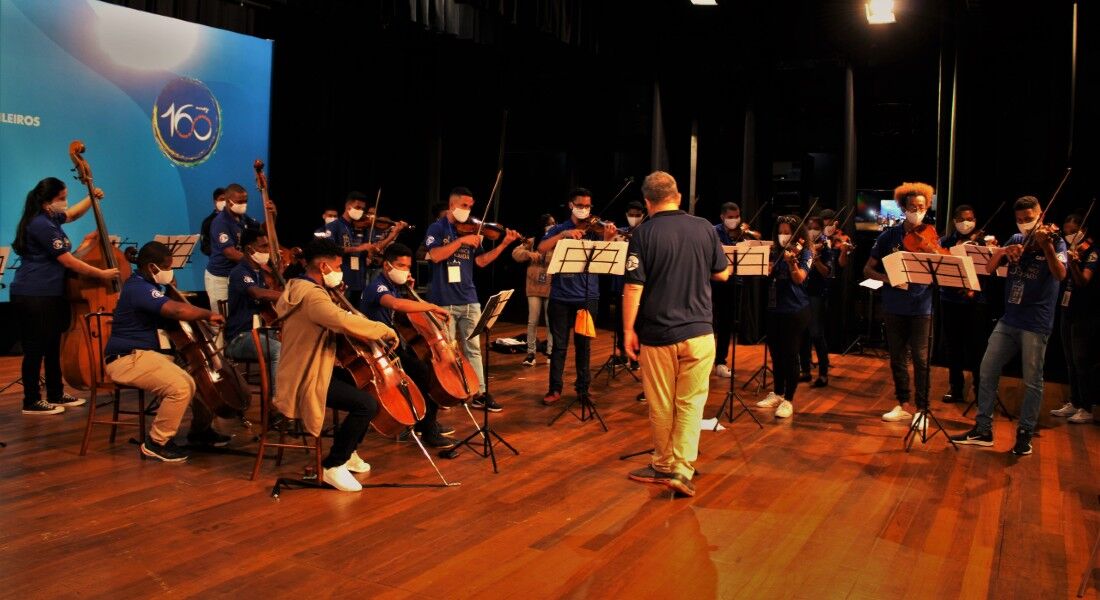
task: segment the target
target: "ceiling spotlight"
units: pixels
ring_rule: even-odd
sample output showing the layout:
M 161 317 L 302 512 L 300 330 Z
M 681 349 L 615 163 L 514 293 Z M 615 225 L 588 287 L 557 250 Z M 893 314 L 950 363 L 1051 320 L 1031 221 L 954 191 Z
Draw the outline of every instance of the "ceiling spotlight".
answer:
M 869 24 L 887 24 L 896 22 L 894 11 L 894 0 L 868 0 L 865 5 L 866 15 Z
M 717 0 L 691 0 L 691 4 L 698 6 L 717 6 Z

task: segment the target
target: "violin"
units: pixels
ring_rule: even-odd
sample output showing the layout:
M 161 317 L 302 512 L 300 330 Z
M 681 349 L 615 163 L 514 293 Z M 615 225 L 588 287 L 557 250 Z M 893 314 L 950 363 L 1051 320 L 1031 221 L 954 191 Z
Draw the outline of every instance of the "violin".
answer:
M 586 233 L 593 231 L 599 232 L 609 226 L 617 228 L 617 226 L 612 221 L 605 221 L 596 216 L 591 216 L 576 223 L 576 229 Z
M 1040 242 L 1037 238 L 1040 233 L 1044 234 L 1046 238 L 1054 240 L 1056 242 L 1060 232 L 1059 225 L 1053 224 L 1040 224 L 1035 227 L 1022 244 L 1025 251 L 1033 251 L 1037 252 L 1042 250 L 1039 246 Z
M 843 249 L 850 251 L 854 251 L 856 248 L 855 244 L 851 241 L 851 237 L 846 234 L 839 228 L 834 231 L 833 235 L 829 238 L 834 248 Z
M 479 382 L 472 365 L 462 353 L 457 344 L 450 336 L 446 325 L 430 312 L 401 313 L 395 322 L 401 335 L 417 355 L 432 366 L 432 380 L 429 394 L 440 406 L 456 406 L 473 399 L 479 390 Z M 406 284 L 407 289 L 413 299 L 423 302 L 411 284 Z
M 459 235 L 475 235 L 479 234 L 490 240 L 495 241 L 502 239 L 507 234 L 507 228 L 499 223 L 485 222 L 471 216 L 464 222 L 460 223 L 456 222 L 454 226 Z
M 917 253 L 942 254 L 951 254 L 948 250 L 939 245 L 939 237 L 933 225 L 925 223 L 918 226 L 906 233 L 903 239 L 902 246 L 905 251 Z
M 404 222 L 382 216 L 376 217 L 370 214 L 364 214 L 363 218 L 350 222 L 355 229 L 371 229 L 384 232 Z M 403 229 L 409 231 L 415 231 L 415 225 L 404 224 Z

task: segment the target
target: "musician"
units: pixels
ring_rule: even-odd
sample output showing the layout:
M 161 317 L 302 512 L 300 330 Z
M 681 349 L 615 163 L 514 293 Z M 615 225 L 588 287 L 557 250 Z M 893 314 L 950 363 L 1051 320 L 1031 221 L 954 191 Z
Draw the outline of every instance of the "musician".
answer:
M 734 305 L 735 299 L 732 277 L 729 281 L 712 281 L 713 318 L 716 346 L 714 373 L 717 377 L 731 378 L 734 366 L 727 367 L 725 363 L 731 343 L 736 343 L 737 332 L 733 331 L 735 312 L 741 309 Z M 748 240 L 758 240 L 762 237 L 758 232 L 752 231 L 747 223 L 742 222 L 740 206 L 733 202 L 726 202 L 721 207 L 720 218 L 721 222 L 714 226 L 722 245 L 733 245 Z
M 210 227 L 213 220 L 226 207 L 226 192 L 225 188 L 217 187 L 213 192 L 213 211 L 201 222 L 200 229 L 200 251 L 205 255 L 209 257 L 212 251 L 210 235 Z
M 349 374 L 336 366 L 334 335 L 342 334 L 366 341 L 396 342 L 397 335 L 390 327 L 342 309 L 334 303 L 325 288 L 339 288 L 343 275 L 341 266 L 344 250 L 333 241 L 326 239 L 313 239 L 304 250 L 306 272 L 300 277 L 289 280 L 275 307 L 277 313 L 282 320 L 282 353 L 273 403 L 275 408 L 289 418 L 300 418 L 306 431 L 315 436 L 320 435 L 325 418 L 325 406 L 346 412 L 334 434 L 329 452 L 322 463 L 322 480 L 340 491 L 359 491 L 363 488 L 351 473 L 367 473 L 371 466 L 361 459 L 355 450 L 367 432 L 371 421 L 378 412 L 378 401 L 369 393 L 357 388 Z
M 800 367 L 802 375 L 798 381 L 811 382 L 811 348 L 816 351 L 818 362 L 818 376 L 811 387 L 820 388 L 828 385 L 829 355 L 826 333 L 826 325 L 828 317 L 828 299 L 832 282 L 835 280 L 839 251 L 833 247 L 829 237 L 824 232 L 827 213 L 823 211 L 822 215 L 807 217 L 805 231 L 809 247 L 813 254 L 808 276 L 804 289 L 809 301 L 809 311 L 810 317 L 807 333 L 803 338 L 799 348 Z
M 273 306 L 282 293 L 268 287 L 263 271 L 270 268 L 270 247 L 265 229 L 248 229 L 241 234 L 241 246 L 244 256 L 230 273 L 228 315 L 225 331 L 226 353 L 232 359 L 256 361 L 258 357 L 252 331 L 264 306 Z M 260 334 L 273 394 L 281 348 L 277 333 L 263 330 Z
M 593 274 L 557 273 L 552 280 L 548 310 L 553 349 L 550 360 L 549 389 L 543 400 L 544 405 L 554 404 L 560 399 L 563 386 L 563 375 L 569 343 L 569 332 L 574 329 L 577 312 L 585 308 L 594 319 L 598 308 L 599 292 L 599 279 Z M 592 197 L 586 188 L 575 188 L 569 193 L 568 204 L 571 211 L 570 218 L 547 231 L 538 245 L 538 252 L 550 257 L 559 240 L 564 239 L 612 240 L 619 233 L 613 223 L 603 223 L 591 217 Z M 575 390 L 579 398 L 587 398 L 589 394 L 590 372 L 590 337 L 573 332 L 576 375 Z M 588 228 L 577 228 L 582 223 Z
M 118 268 L 100 269 L 84 262 L 73 255 L 70 241 L 60 225 L 82 217 L 91 207 L 91 200 L 87 197 L 71 207 L 67 204 L 68 190 L 61 180 L 47 176 L 28 192 L 12 246 L 15 253 L 21 257 L 21 265 L 15 272 L 10 291 L 10 299 L 17 316 L 17 325 L 23 351 L 21 381 L 24 392 L 22 415 L 50 415 L 62 413 L 66 407 L 80 406 L 86 402 L 64 392 L 60 365 L 61 339 L 70 326 L 71 310 L 64 286 L 67 270 L 83 276 L 109 280 L 118 276 Z M 42 399 L 39 376 L 44 362 L 46 398 Z M 98 188 L 93 191 L 97 199 L 104 197 Z
M 403 244 L 395 243 L 388 246 L 383 253 L 382 271 L 366 286 L 359 309 L 372 320 L 394 328 L 394 312 L 409 313 L 431 312 L 436 318 L 445 323 L 450 317 L 450 313 L 445 309 L 430 303 L 417 301 L 405 297 L 405 289 L 415 283 L 411 275 L 413 251 Z M 444 449 L 454 447 L 455 441 L 445 436 L 455 432 L 452 428 L 443 426 L 437 421 L 438 406 L 428 393 L 431 388 L 432 376 L 432 366 L 417 356 L 410 346 L 403 339 L 395 350 L 403 369 L 425 397 L 426 407 L 424 418 L 412 428 L 419 434 L 422 442 L 429 447 Z
M 338 219 L 340 213 L 334 208 L 329 207 L 324 210 L 322 214 L 322 225 L 315 230 L 314 236 L 323 238 L 328 237 L 328 231 L 326 227 Z
M 246 214 L 248 194 L 244 187 L 235 182 L 225 188 L 226 207 L 212 221 L 210 227 L 211 249 L 210 259 L 204 274 L 204 281 L 210 307 L 215 310 L 219 310 L 219 302 L 228 300 L 229 274 L 235 265 L 244 257 L 239 245 L 241 234 L 244 229 L 261 227 L 257 221 Z
M 192 410 L 191 426 L 187 436 L 189 446 L 226 446 L 231 438 L 212 429 L 213 413 L 195 397 L 196 385 L 191 376 L 174 362 L 173 357 L 162 352 L 157 330 L 178 327 L 178 321 L 207 321 L 216 325 L 224 324 L 225 318 L 219 313 L 166 298 L 163 286 L 173 281 L 172 252 L 165 244 L 153 241 L 142 246 L 137 257 L 137 269 L 124 284 L 113 314 L 112 330 L 104 350 L 105 373 L 115 383 L 136 387 L 156 395 L 160 400 L 153 423 L 141 448 L 142 455 L 166 462 L 183 462 L 189 457 L 188 449 L 175 445 L 174 438 L 189 403 Z
M 610 280 L 611 297 L 609 304 L 615 329 L 615 340 L 616 346 L 614 359 L 618 365 L 628 365 L 631 371 L 638 371 L 639 363 L 634 360 L 628 360 L 625 350 L 621 313 L 621 300 L 625 282 L 625 276 L 611 275 Z M 635 228 L 640 225 L 646 215 L 644 206 L 641 202 L 633 201 L 627 204 L 626 214 L 627 226 L 618 228 L 619 235 L 614 239 L 629 241 Z
M 895 287 L 891 286 L 881 264 L 882 259 L 889 254 L 903 250 L 903 241 L 907 235 L 921 226 L 934 192 L 932 186 L 922 183 L 904 183 L 895 189 L 894 197 L 905 213 L 905 220 L 899 224 L 885 228 L 875 241 L 863 270 L 864 277 L 884 282 L 881 292 L 892 374 L 898 405 L 882 416 L 883 421 L 898 422 L 915 417 L 904 408 L 910 398 L 909 360 L 911 355 L 916 395 L 916 408 L 920 410 L 928 407 L 928 347 L 931 322 L 932 299 L 930 286 L 911 284 Z M 918 428 L 925 425 L 917 422 Z
M 547 329 L 547 357 L 552 353 L 553 343 L 549 331 L 548 303 L 552 276 L 546 273 L 548 257 L 534 250 L 540 236 L 527 238 L 512 251 L 512 257 L 516 262 L 527 263 L 525 292 L 528 304 L 527 335 L 527 354 L 523 362 L 524 366 L 535 366 L 538 335 L 538 322 L 541 314 Z M 538 231 L 545 233 L 557 224 L 552 214 L 544 214 L 539 217 Z
M 474 202 L 472 192 L 464 187 L 457 187 L 450 192 L 447 214 L 427 227 L 424 243 L 432 267 L 429 298 L 432 302 L 447 309 L 451 316 L 447 323 L 450 336 L 458 342 L 478 377 L 480 395 L 472 401 L 475 407 L 487 407 L 489 411 L 498 412 L 503 408 L 486 390 L 485 380 L 479 339 L 468 339 L 482 314 L 474 281 L 474 264 L 483 269 L 498 258 L 507 246 L 521 236 L 510 228 L 493 250 L 483 251 L 481 246 L 483 237 L 475 234 L 459 235 L 456 224 L 468 222 Z
M 1044 388 L 1043 373 L 1046 348 L 1052 330 L 1060 283 L 1066 276 L 1066 246 L 1063 240 L 1041 222 L 1042 211 L 1036 198 L 1026 195 L 1016 200 L 1013 207 L 1019 233 L 1012 236 L 1004 247 L 995 248 L 986 270 L 991 274 L 1006 260 L 1010 263 L 1005 288 L 1005 310 L 988 341 L 980 369 L 981 383 L 978 398 L 978 413 L 974 427 L 970 431 L 951 437 L 957 444 L 993 446 L 992 420 L 1002 368 L 1018 354 L 1021 358 L 1022 378 L 1026 389 L 1022 403 L 1013 453 L 1018 456 L 1032 454 L 1031 438 L 1036 426 Z
M 385 249 L 395 242 L 399 234 L 410 226 L 404 221 L 396 221 L 385 231 L 376 226 L 372 231 L 368 224 L 365 228 L 364 241 L 374 245 L 375 252 L 368 255 L 368 261 L 365 273 L 365 281 L 370 282 L 381 272 L 382 255 Z M 375 207 L 371 206 L 366 209 L 368 218 L 373 219 L 377 217 Z
M 824 234 L 830 241 L 831 248 L 834 250 L 836 258 L 836 265 L 841 268 L 846 268 L 849 263 L 850 253 L 853 247 L 849 239 L 846 238 L 840 228 L 840 224 L 836 216 L 836 212 L 831 209 L 826 209 L 820 214 L 824 228 Z
M 633 360 L 641 359 L 645 396 L 648 401 L 654 448 L 649 465 L 628 475 L 633 480 L 666 485 L 680 495 L 695 495 L 693 462 L 697 459 L 702 412 L 709 392 L 711 366 L 715 350 L 713 341 L 709 279 L 723 280 L 730 278 L 732 268 L 711 225 L 703 219 L 692 216 L 679 209 L 681 196 L 671 175 L 657 171 L 647 176 L 641 187 L 650 219 L 633 232 L 629 245 L 623 301 L 623 323 L 627 356 Z
M 963 401 L 965 390 L 964 370 L 971 372 L 974 397 L 977 398 L 980 387 L 980 366 L 985 344 L 989 337 L 990 321 L 986 296 L 981 292 L 969 292 L 962 288 L 940 287 L 940 312 L 944 337 L 943 343 L 949 370 L 949 392 L 943 396 L 943 403 L 955 403 Z M 985 243 L 974 237 L 983 233 L 976 230 L 976 214 L 971 206 L 963 204 L 955 208 L 952 218 L 952 231 L 940 239 L 940 245 L 945 248 L 968 243 Z
M 353 191 L 348 193 L 341 218 L 325 225 L 326 238 L 336 242 L 343 250 L 345 259 L 342 264 L 343 280 L 346 286 L 345 294 L 352 306 L 357 306 L 366 283 L 366 269 L 370 254 L 378 252 L 378 247 L 364 239 L 366 231 L 355 224 L 365 216 L 367 198 L 362 192 Z
M 1052 416 L 1068 417 L 1067 422 L 1077 424 L 1091 423 L 1094 419 L 1092 413 L 1100 385 L 1100 353 L 1097 341 L 1100 336 L 1100 311 L 1096 311 L 1100 303 L 1100 284 L 1096 283 L 1094 275 L 1100 266 L 1100 256 L 1083 222 L 1082 213 L 1073 213 L 1066 218 L 1063 225 L 1064 240 L 1067 245 L 1068 270 L 1058 304 L 1062 307 L 1061 337 L 1070 383 L 1070 401 L 1060 408 L 1051 411 Z
M 806 290 L 813 263 L 813 250 L 806 241 L 810 236 L 799 227 L 800 219 L 796 216 L 780 216 L 777 220 L 776 233 L 770 267 L 768 300 L 766 316 L 766 340 L 773 362 L 774 390 L 756 404 L 760 408 L 775 408 L 775 418 L 789 418 L 793 413 L 793 402 L 799 381 L 799 352 L 811 320 L 811 300 Z

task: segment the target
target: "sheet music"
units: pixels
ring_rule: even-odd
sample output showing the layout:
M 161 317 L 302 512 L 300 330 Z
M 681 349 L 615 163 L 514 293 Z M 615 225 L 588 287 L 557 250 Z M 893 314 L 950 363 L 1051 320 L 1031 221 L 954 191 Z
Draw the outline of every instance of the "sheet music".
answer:
M 961 288 L 977 291 L 981 289 L 974 266 L 973 260 L 968 256 L 902 252 L 896 252 L 884 257 L 882 262 L 891 285 L 896 287 L 908 283 L 923 285 L 931 285 L 934 271 L 937 284 L 943 287 Z
M 879 290 L 884 286 L 884 282 L 879 280 L 873 279 L 868 278 L 859 283 L 859 286 L 867 288 L 871 290 Z
M 959 256 L 969 256 L 973 261 L 975 270 L 979 275 L 983 275 L 987 274 L 987 266 L 992 257 L 993 249 L 985 245 L 969 244 L 962 244 L 954 246 L 949 249 L 952 255 Z M 1007 277 L 1007 265 L 1002 265 L 996 269 L 995 274 L 1000 277 Z
M 153 240 L 167 245 L 172 253 L 172 268 L 176 269 L 183 268 L 190 262 L 190 258 L 199 239 L 199 235 L 196 234 L 192 235 L 155 235 Z
M 747 240 L 732 246 L 723 245 L 723 250 L 731 264 L 735 265 L 734 274 L 740 276 L 767 276 L 770 265 L 770 254 L 773 241 Z
M 602 241 L 563 239 L 556 244 L 546 272 L 551 275 L 559 273 L 585 273 L 587 268 L 587 273 L 601 275 L 609 274 L 616 275 L 624 275 L 628 243 L 621 241 Z
M 484 332 L 492 329 L 507 303 L 514 293 L 513 289 L 503 290 L 492 296 L 486 303 L 480 318 L 467 339 L 472 340 L 478 337 Z

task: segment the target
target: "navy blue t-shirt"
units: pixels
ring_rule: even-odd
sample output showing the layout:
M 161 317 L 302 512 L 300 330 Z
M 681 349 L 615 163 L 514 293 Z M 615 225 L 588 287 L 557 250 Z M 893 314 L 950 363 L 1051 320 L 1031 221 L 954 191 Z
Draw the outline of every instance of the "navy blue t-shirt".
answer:
M 66 268 L 56 259 L 61 255 L 72 251 L 71 242 L 60 226 L 68 220 L 65 213 L 54 215 L 42 211 L 27 224 L 25 234 L 26 245 L 25 254 L 21 256 L 21 265 L 15 272 L 10 290 L 11 295 L 44 297 L 51 296 L 63 296 L 65 292 L 65 276 Z
M 472 304 L 478 303 L 478 296 L 474 281 L 474 258 L 481 253 L 481 248 L 472 248 L 463 245 L 449 258 L 440 262 L 431 261 L 431 279 L 429 289 L 429 300 L 440 306 L 448 306 Z M 428 250 L 444 246 L 461 237 L 452 223 L 445 216 L 430 225 L 426 231 L 424 245 Z M 457 266 L 459 274 L 459 282 L 449 284 L 448 271 L 451 266 Z
M 560 302 L 571 303 L 582 303 L 588 300 L 597 300 L 599 296 L 599 283 L 598 276 L 594 274 L 566 273 L 555 273 L 551 282 L 550 299 Z M 565 231 L 576 229 L 576 224 L 570 219 L 556 225 L 546 232 L 542 239 L 544 240 Z M 591 229 L 585 233 L 582 239 L 598 241 L 603 240 L 602 234 Z
M 710 276 L 727 268 L 729 264 L 715 230 L 706 220 L 689 215 L 680 210 L 659 212 L 635 229 L 630 240 L 626 269 L 626 283 L 642 285 L 643 289 L 635 329 L 641 344 L 652 346 L 665 346 L 713 333 Z
M 832 248 L 828 237 L 821 234 L 816 243 L 820 245 L 821 249 L 813 260 L 815 264 L 809 270 L 809 275 L 805 284 L 805 291 L 809 296 L 818 297 L 827 296 L 833 280 L 835 280 L 838 251 Z M 815 265 L 824 263 L 827 267 L 827 274 L 821 274 Z
M 210 226 L 211 255 L 207 267 L 207 271 L 216 276 L 227 277 L 237 263 L 226 257 L 224 253 L 225 249 L 231 247 L 239 250 L 239 244 L 243 228 L 259 228 L 259 223 L 246 214 L 238 217 L 227 208 L 214 218 Z
M 931 287 L 926 285 L 909 284 L 907 289 L 895 288 L 886 282 L 881 289 L 883 311 L 887 314 L 906 316 L 913 316 L 930 315 L 932 306 Z M 880 261 L 886 256 L 895 252 L 903 250 L 903 240 L 905 235 L 904 224 L 900 224 L 885 229 L 877 238 L 870 252 L 870 256 Z M 876 268 L 881 274 L 885 272 L 881 264 Z
M 1056 305 L 1061 284 L 1050 271 L 1044 253 L 1040 250 L 1024 252 L 1017 264 L 1009 266 L 1005 290 L 1005 310 L 1001 321 L 1007 325 L 1028 331 L 1044 334 L 1052 333 Z M 1067 262 L 1065 242 L 1060 238 L 1056 238 L 1054 245 L 1058 260 L 1064 264 Z M 1024 235 L 1017 233 L 1006 242 L 1006 246 L 1023 243 Z
M 768 312 L 779 314 L 792 314 L 800 311 L 809 306 L 809 298 L 806 289 L 808 279 L 801 284 L 795 284 L 791 279 L 791 272 L 786 260 L 779 260 L 770 282 L 774 289 L 774 306 L 772 300 L 773 291 L 769 290 L 769 298 L 767 308 Z M 809 248 L 803 248 L 798 258 L 797 263 L 800 269 L 812 273 L 811 263 L 813 254 Z
M 268 288 L 260 270 L 254 269 L 247 261 L 243 260 L 230 272 L 228 290 L 228 308 L 229 314 L 226 324 L 226 340 L 231 340 L 241 333 L 248 331 L 252 329 L 254 315 L 259 314 L 261 306 L 265 301 L 251 297 L 248 292 L 249 288 L 255 287 Z
M 147 280 L 143 274 L 135 272 L 123 285 L 113 316 L 112 330 L 104 351 L 106 355 L 125 354 L 135 350 L 160 350 L 156 329 L 164 328 L 169 321 L 160 315 L 160 310 L 168 300 L 161 286 Z
M 983 292 L 977 292 L 971 297 L 968 296 L 967 292 L 964 288 L 946 287 L 940 287 L 940 295 L 941 301 L 957 304 L 985 303 L 986 299 Z M 940 238 L 940 244 L 944 249 L 949 249 L 959 244 L 960 237 L 956 230 Z M 980 276 L 985 276 L 984 268 L 977 273 Z
M 400 297 L 396 292 L 396 286 L 388 279 L 384 273 L 379 273 L 367 286 L 363 291 L 360 303 L 359 309 L 371 320 L 383 323 L 393 328 L 393 310 L 385 307 L 381 303 L 382 297 L 387 296 Z
M 327 235 L 323 236 L 333 241 L 342 248 L 364 244 L 365 231 L 361 229 L 356 229 L 342 217 L 330 223 L 326 224 L 323 228 Z M 343 273 L 343 280 L 350 290 L 362 290 L 366 283 L 365 275 L 367 252 L 344 254 L 341 266 Z
M 1079 244 L 1078 252 L 1082 271 L 1088 271 L 1092 272 L 1092 277 L 1086 286 L 1080 287 L 1075 284 L 1072 277 L 1068 272 L 1063 284 L 1063 289 L 1060 302 L 1065 314 L 1069 316 L 1083 316 L 1100 317 L 1100 313 L 1097 309 L 1100 305 L 1100 281 L 1096 280 L 1098 270 L 1100 270 L 1100 253 L 1091 242 L 1087 251 L 1082 250 L 1084 244 Z

